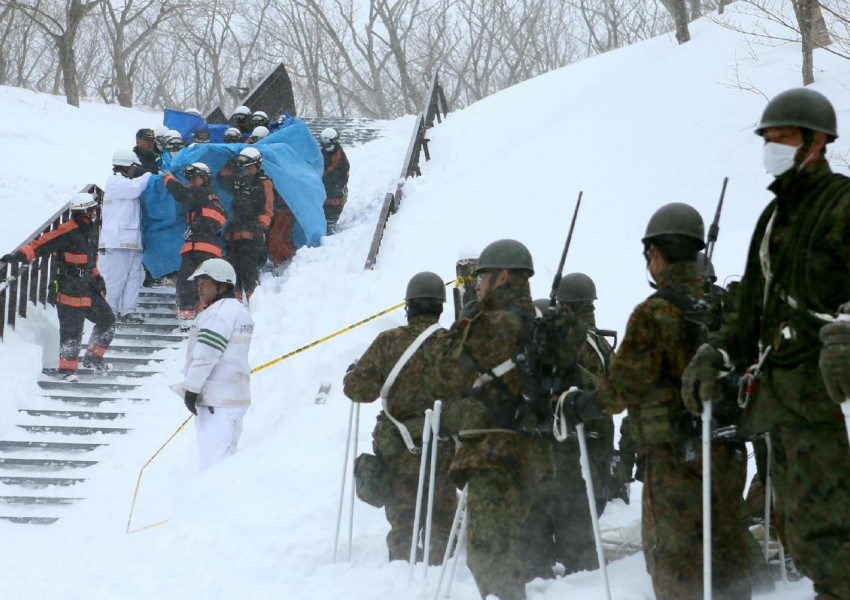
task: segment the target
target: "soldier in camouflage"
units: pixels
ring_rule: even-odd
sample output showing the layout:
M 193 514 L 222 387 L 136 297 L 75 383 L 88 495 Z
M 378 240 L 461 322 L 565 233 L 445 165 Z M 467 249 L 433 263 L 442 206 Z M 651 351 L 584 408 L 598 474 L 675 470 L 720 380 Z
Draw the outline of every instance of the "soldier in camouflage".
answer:
M 553 477 L 544 479 L 534 493 L 532 505 L 522 527 L 522 551 L 527 579 L 553 577 L 552 568 L 556 562 L 562 563 L 566 574 L 598 568 L 591 518 L 588 507 L 585 482 L 581 473 L 578 439 L 573 435 L 561 443 L 549 437 L 534 441 L 539 446 L 549 445 L 555 464 Z M 595 283 L 583 273 L 571 273 L 562 278 L 556 293 L 559 317 L 572 332 L 563 343 L 560 369 L 565 373 L 576 363 L 583 368 L 575 383 L 586 389 L 595 389 L 597 379 L 604 378 L 612 349 L 596 328 L 593 303 L 596 299 Z M 614 424 L 611 417 L 589 421 L 586 427 L 598 515 L 603 512 L 610 492 L 610 468 L 613 455 Z M 549 299 L 535 302 L 544 312 L 548 310 Z
M 353 402 L 372 402 L 378 398 L 391 372 L 405 351 L 427 330 L 434 328 L 400 370 L 386 397 L 385 410 L 380 413 L 373 434 L 373 448 L 376 456 L 386 467 L 390 489 L 383 491 L 385 513 L 391 527 L 387 540 L 390 560 L 409 560 L 415 512 L 425 410 L 432 407 L 437 397 L 433 388 L 435 361 L 446 333 L 438 324 L 445 300 L 445 289 L 441 278 L 434 273 L 424 272 L 416 275 L 409 282 L 406 293 L 408 325 L 385 331 L 376 338 L 360 359 L 351 366 L 344 379 L 344 392 Z M 429 554 L 432 564 L 438 564 L 445 550 L 456 506 L 456 489 L 448 479 L 448 469 L 453 453 L 453 443 L 443 436 L 438 452 L 431 539 Z M 395 420 L 408 430 L 415 446 L 412 452 L 407 445 Z
M 659 291 L 637 306 L 630 317 L 622 344 L 611 362 L 609 379 L 599 386 L 594 399 L 606 414 L 629 410 L 632 434 L 638 446 L 638 458 L 643 467 L 642 534 L 645 559 L 658 600 L 698 600 L 702 598 L 702 477 L 698 426 L 694 428 L 692 416 L 684 410 L 680 393 L 680 376 L 702 340 L 707 339 L 707 329 L 697 310 L 704 288 L 696 263 L 697 251 L 703 247 L 704 227 L 699 213 L 687 204 L 674 203 L 663 206 L 651 217 L 643 242 L 647 267 Z M 751 597 L 743 530 L 739 516 L 746 469 L 745 457 L 731 444 L 712 444 L 712 471 L 723 474 L 723 479 L 711 487 L 713 590 L 715 599 L 741 600 Z M 582 390 L 569 399 L 579 419 L 593 416 L 594 394 Z
M 534 456 L 533 436 L 520 430 L 523 406 L 523 379 L 513 360 L 534 315 L 528 280 L 534 272 L 531 256 L 526 247 L 515 240 L 498 240 L 482 250 L 476 270 L 478 280 L 476 290 L 480 300 L 473 315 L 458 321 L 451 327 L 449 345 L 439 368 L 440 397 L 452 400 L 443 420 L 459 437 L 461 444 L 451 466 L 451 473 L 458 486 L 468 485 L 467 562 L 483 599 L 492 594 L 502 600 L 525 599 L 525 581 L 520 543 L 521 524 L 530 506 L 530 492 L 540 479 L 539 472 L 546 471 L 551 476 L 553 466 L 551 456 Z
M 755 387 L 743 414 L 742 427 L 750 433 L 769 432 L 773 450 L 772 476 L 775 487 L 776 518 L 786 546 L 800 571 L 813 580 L 818 599 L 850 599 L 850 469 L 848 441 L 840 406 L 848 398 L 845 385 L 850 379 L 850 325 L 835 318 L 848 307 L 850 286 L 850 179 L 833 173 L 825 159 L 825 146 L 837 138 L 836 114 L 829 100 L 817 92 L 803 87 L 784 92 L 769 102 L 755 132 L 764 139 L 765 169 L 775 177 L 769 188 L 776 196 L 760 216 L 753 235 L 738 296 L 737 311 L 695 356 L 687 370 L 688 378 L 699 385 L 682 389 L 690 403 L 712 399 L 714 378 L 725 363 L 740 370 L 757 361 L 762 364 L 755 377 Z

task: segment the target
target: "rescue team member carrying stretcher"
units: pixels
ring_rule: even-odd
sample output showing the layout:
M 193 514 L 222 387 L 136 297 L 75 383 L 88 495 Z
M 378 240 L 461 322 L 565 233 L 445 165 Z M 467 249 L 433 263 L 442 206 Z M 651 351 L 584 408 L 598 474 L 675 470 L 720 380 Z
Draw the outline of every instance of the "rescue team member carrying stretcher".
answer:
M 27 262 L 51 253 L 56 257 L 56 278 L 54 282 L 58 315 L 60 326 L 60 349 L 59 372 L 64 381 L 75 382 L 79 379 L 76 373 L 85 319 L 95 323 L 82 364 L 102 374 L 110 369 L 103 357 L 114 336 L 115 316 L 104 298 L 106 286 L 96 266 L 97 246 L 94 237 L 97 232 L 95 225 L 98 213 L 98 201 L 91 193 L 80 192 L 71 199 L 71 219 L 54 230 L 43 234 L 35 240 L 15 251 L 0 258 L 4 262 Z
M 185 242 L 180 251 L 182 258 L 177 280 L 177 317 L 181 322 L 181 330 L 188 332 L 190 321 L 194 318 L 198 301 L 198 294 L 195 285 L 188 281 L 189 276 L 207 259 L 222 257 L 222 243 L 220 233 L 227 220 L 226 210 L 211 185 L 211 171 L 206 164 L 197 162 L 185 166 L 183 170 L 184 177 L 189 180 L 190 185 L 185 185 L 169 172 L 165 172 L 163 183 L 175 200 L 183 205 L 187 211 L 186 220 L 188 227 L 184 235 Z

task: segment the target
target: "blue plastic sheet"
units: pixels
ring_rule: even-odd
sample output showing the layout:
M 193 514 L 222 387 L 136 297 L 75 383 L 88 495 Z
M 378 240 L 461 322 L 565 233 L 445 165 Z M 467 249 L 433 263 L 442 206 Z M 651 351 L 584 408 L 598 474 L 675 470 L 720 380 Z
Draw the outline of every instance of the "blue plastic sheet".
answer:
M 293 242 L 296 247 L 318 245 L 327 228 L 323 207 L 325 192 L 321 178 L 324 166 L 319 146 L 302 119 L 292 118 L 286 120 L 277 131 L 252 146 L 263 153 L 263 170 L 272 180 L 276 189 L 293 213 L 297 222 L 293 234 Z M 180 260 L 179 253 L 186 227 L 185 211 L 164 188 L 161 176 L 154 176 L 142 197 L 143 210 L 144 264 L 154 278 L 179 270 Z M 213 186 L 230 214 L 232 203 L 232 194 L 217 184 L 215 176 L 229 159 L 247 145 L 210 143 L 185 148 L 170 159 L 169 170 L 183 182 L 182 168 L 193 161 L 208 164 L 213 173 Z M 166 111 L 195 118 L 196 116 L 174 111 Z

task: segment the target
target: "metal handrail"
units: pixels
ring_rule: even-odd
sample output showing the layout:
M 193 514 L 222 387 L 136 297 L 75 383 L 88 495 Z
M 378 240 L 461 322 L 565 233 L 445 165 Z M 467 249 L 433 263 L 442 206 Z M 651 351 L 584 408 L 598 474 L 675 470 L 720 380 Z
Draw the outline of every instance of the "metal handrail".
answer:
M 7 324 L 14 330 L 17 318 L 26 318 L 28 302 L 36 306 L 39 302 L 45 307 L 49 299 L 49 286 L 55 275 L 55 261 L 53 255 L 46 255 L 27 263 L 16 262 L 8 263 L 0 261 L 0 341 L 4 339 L 5 328 Z M 70 201 L 64 205 L 20 243 L 16 245 L 15 249 L 25 246 L 43 234 L 56 229 L 63 223 L 70 219 Z M 102 202 L 103 192 L 96 184 L 88 184 L 80 191 L 94 194 L 98 201 Z
M 390 215 L 394 213 L 399 209 L 403 196 L 404 183 L 407 178 L 421 175 L 420 160 L 423 151 L 426 161 L 431 159 L 428 147 L 429 140 L 426 136 L 427 129 L 433 127 L 435 118 L 439 124 L 448 112 L 448 105 L 439 78 L 438 70 L 435 70 L 431 80 L 430 90 L 425 110 L 417 117 L 405 157 L 399 181 L 394 193 L 387 193 L 384 200 L 365 264 L 364 270 L 374 269 L 383 235 Z

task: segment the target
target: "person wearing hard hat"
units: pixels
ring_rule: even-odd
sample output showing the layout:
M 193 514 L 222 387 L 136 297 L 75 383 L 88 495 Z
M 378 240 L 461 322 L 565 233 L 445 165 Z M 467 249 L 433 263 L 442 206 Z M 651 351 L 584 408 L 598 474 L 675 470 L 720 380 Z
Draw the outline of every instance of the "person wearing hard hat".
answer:
M 196 417 L 195 422 L 202 470 L 235 453 L 241 432 L 244 415 L 251 404 L 249 354 L 254 324 L 247 309 L 234 295 L 236 275 L 232 265 L 223 259 L 213 258 L 203 262 L 188 279 L 196 283 L 200 301 L 207 306 L 195 319 L 191 327 L 184 372 L 185 380 L 184 404 Z
M 348 190 L 347 186 L 349 177 L 350 165 L 346 155 L 339 142 L 339 134 L 336 129 L 329 127 L 321 132 L 319 140 L 324 162 L 323 181 L 326 192 L 326 199 L 323 206 L 327 223 L 327 236 L 336 232 L 338 219 L 347 201 Z
M 104 187 L 104 197 L 102 209 L 102 225 L 99 240 L 99 248 L 104 254 L 105 261 L 103 275 L 106 284 L 107 302 L 117 318 L 122 322 L 136 324 L 143 322 L 136 309 L 140 289 L 144 279 L 142 264 L 143 240 L 142 242 L 140 196 L 147 188 L 151 174 L 147 172 L 140 172 L 142 168 L 137 155 L 132 150 L 117 150 L 113 156 L 113 174 L 109 176 Z

